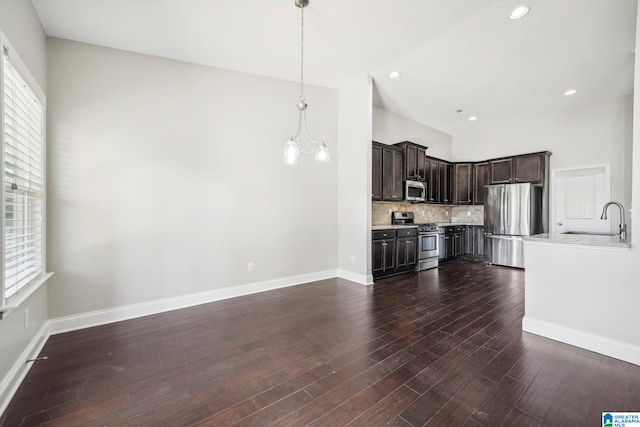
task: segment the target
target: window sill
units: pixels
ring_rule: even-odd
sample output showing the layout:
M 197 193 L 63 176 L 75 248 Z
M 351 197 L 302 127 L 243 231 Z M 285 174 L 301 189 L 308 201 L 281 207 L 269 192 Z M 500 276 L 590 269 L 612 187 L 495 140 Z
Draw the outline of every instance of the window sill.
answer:
M 2 319 L 8 315 L 12 310 L 19 308 L 21 304 L 25 301 L 32 295 L 43 285 L 47 282 L 50 277 L 55 273 L 50 272 L 49 273 L 45 273 L 39 278 L 27 287 L 23 291 L 18 293 L 14 298 L 10 299 L 6 305 L 0 306 L 0 319 Z

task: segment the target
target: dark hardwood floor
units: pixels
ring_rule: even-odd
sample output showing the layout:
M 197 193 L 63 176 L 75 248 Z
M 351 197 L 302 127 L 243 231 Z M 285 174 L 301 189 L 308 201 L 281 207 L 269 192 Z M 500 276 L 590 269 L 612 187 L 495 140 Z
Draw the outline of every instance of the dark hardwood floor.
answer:
M 524 291 L 524 272 L 460 259 L 431 270 L 384 279 L 369 287 L 334 279 L 184 309 L 50 337 L 41 354 L 49 359 L 35 363 L 0 421 L 0 426 L 236 426 L 499 426 L 601 426 L 601 411 L 640 411 L 640 367 L 521 331 Z

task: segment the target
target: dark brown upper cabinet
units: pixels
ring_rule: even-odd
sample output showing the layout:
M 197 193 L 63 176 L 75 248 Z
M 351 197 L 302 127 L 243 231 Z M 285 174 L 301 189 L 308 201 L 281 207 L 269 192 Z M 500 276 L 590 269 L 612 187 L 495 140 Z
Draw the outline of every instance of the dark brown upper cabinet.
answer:
M 482 162 L 473 164 L 473 204 L 480 205 L 484 204 L 484 187 L 490 183 L 490 166 L 489 162 Z
M 403 153 L 401 148 L 373 142 L 372 147 L 372 200 L 393 201 L 403 201 Z
M 491 184 L 514 183 L 524 183 L 529 182 L 538 183 L 542 183 L 545 179 L 548 167 L 550 152 L 535 153 L 490 160 Z
M 382 145 L 374 143 L 372 145 L 372 200 L 377 201 L 381 201 L 383 196 L 382 192 L 383 188 L 382 172 L 383 168 L 383 156 Z
M 425 182 L 427 181 L 427 174 L 426 167 L 427 169 L 426 152 L 427 148 L 408 141 L 398 143 L 393 145 L 401 147 L 404 153 L 405 164 L 404 167 L 404 179 Z
M 431 158 L 426 158 L 426 175 L 427 179 L 426 184 L 426 202 L 431 203 L 435 203 L 439 202 L 439 161 L 435 159 Z
M 473 163 L 454 163 L 453 196 L 453 204 L 472 204 L 473 202 L 472 198 L 473 182 Z
M 451 183 L 452 171 L 453 167 L 451 163 L 445 162 L 439 162 L 439 180 L 438 184 L 439 192 L 439 202 L 447 204 L 452 203 L 451 192 Z
M 372 200 L 393 201 L 403 201 L 403 181 L 407 179 L 425 182 L 426 192 L 426 203 L 456 204 L 461 205 L 484 204 L 484 186 L 495 184 L 522 183 L 530 182 L 543 185 L 545 201 L 548 196 L 548 181 L 550 157 L 551 153 L 547 151 L 493 159 L 477 162 L 461 162 L 453 163 L 426 155 L 426 147 L 406 141 L 392 145 L 386 145 L 374 142 L 372 156 Z
M 548 153 L 537 153 L 535 154 L 518 156 L 514 157 L 514 181 L 519 183 L 522 182 L 542 182 L 544 178 L 549 155 Z
M 490 184 L 499 184 L 510 183 L 512 182 L 513 166 L 513 158 L 505 158 L 503 159 L 497 159 L 489 161 L 490 165 Z

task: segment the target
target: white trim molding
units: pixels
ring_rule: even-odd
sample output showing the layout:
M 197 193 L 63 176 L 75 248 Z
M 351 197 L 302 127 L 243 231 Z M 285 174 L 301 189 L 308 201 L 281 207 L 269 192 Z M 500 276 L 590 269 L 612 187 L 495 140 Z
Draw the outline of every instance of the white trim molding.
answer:
M 251 294 L 288 287 L 300 285 L 316 281 L 338 277 L 336 269 L 317 272 L 271 280 L 237 286 L 233 286 L 202 292 L 124 306 L 101 310 L 53 319 L 49 321 L 51 335 L 77 330 L 169 311 Z
M 637 365 L 640 365 L 640 347 L 632 344 L 612 339 L 556 324 L 524 316 L 522 320 L 522 330 L 528 332 L 558 341 L 598 353 Z
M 45 322 L 15 362 L 12 367 L 0 383 L 0 415 L 4 413 L 9 404 L 34 362 L 26 362 L 27 360 L 36 358 L 41 351 L 49 336 L 49 323 Z
M 369 285 L 373 284 L 373 275 L 365 275 L 341 269 L 338 272 L 338 277 L 363 285 Z

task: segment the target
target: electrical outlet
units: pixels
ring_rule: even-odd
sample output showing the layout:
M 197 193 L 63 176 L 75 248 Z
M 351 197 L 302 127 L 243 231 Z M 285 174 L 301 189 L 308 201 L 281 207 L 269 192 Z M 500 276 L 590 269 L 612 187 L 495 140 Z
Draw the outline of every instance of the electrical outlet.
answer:
M 447 210 L 445 210 L 445 216 L 449 216 L 449 211 Z
M 25 308 L 24 313 L 24 328 L 27 329 L 29 325 L 30 321 L 30 312 L 29 308 Z
M 467 212 L 467 216 L 471 216 L 471 212 L 469 209 Z
M 247 266 L 247 271 L 249 272 L 253 272 L 255 270 L 254 265 L 254 263 L 253 262 L 249 262 Z
M 350 255 L 350 263 L 355 263 L 355 257 L 352 253 L 352 255 Z

